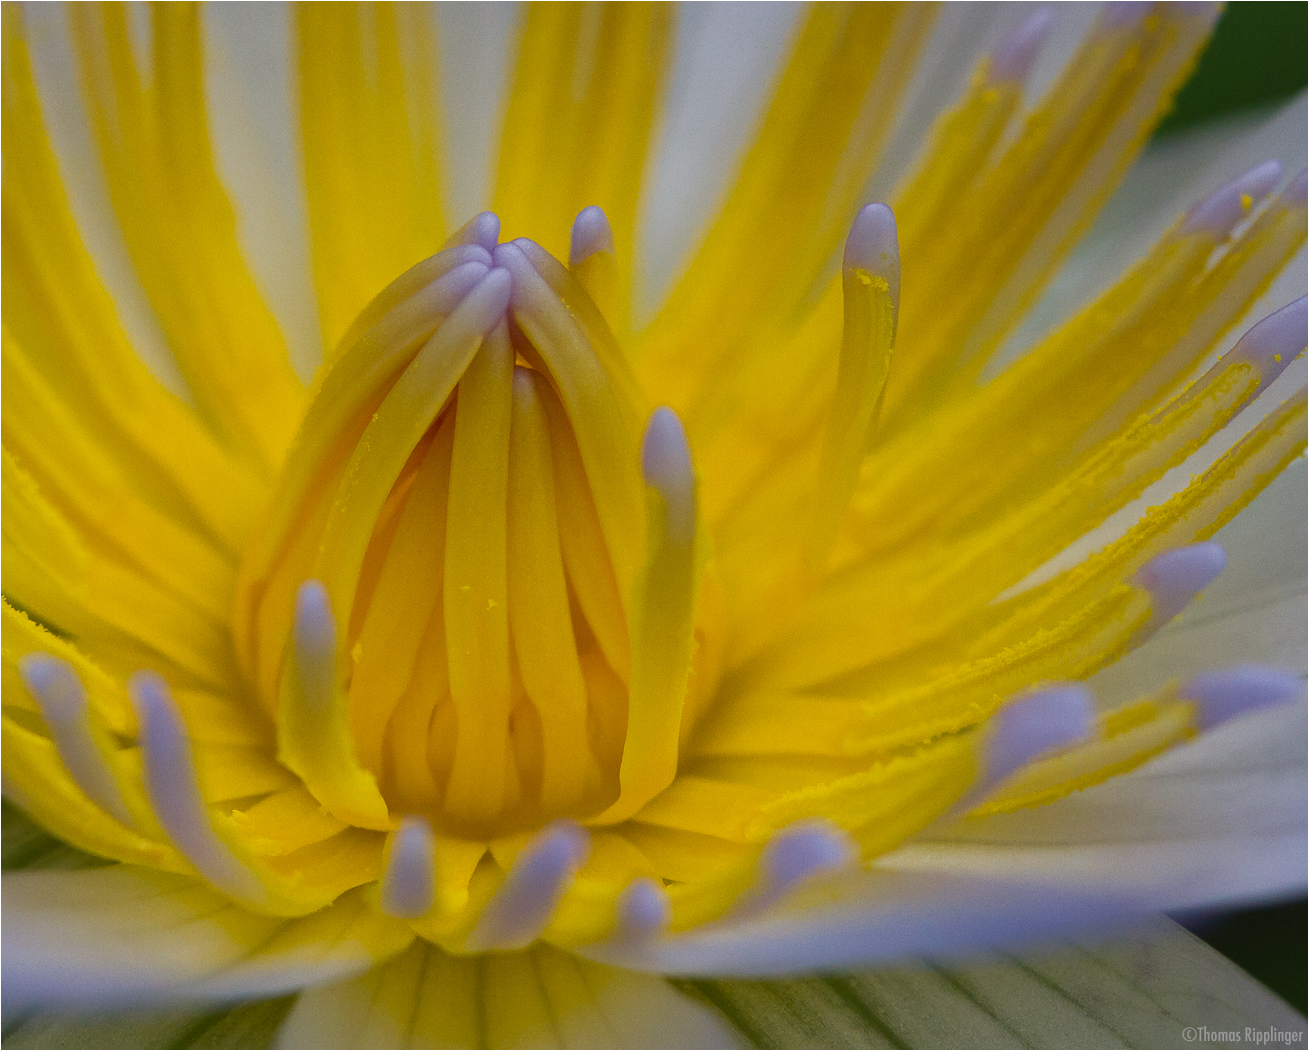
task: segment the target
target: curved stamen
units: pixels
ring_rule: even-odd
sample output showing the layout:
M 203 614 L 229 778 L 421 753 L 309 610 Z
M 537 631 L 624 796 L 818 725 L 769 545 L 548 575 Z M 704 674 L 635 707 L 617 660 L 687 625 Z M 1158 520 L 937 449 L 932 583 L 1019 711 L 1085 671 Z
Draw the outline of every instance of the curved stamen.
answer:
M 451 235 L 443 246 L 443 250 L 460 245 L 479 245 L 488 252 L 492 252 L 499 242 L 500 220 L 497 214 L 491 211 L 483 211 L 475 216 Z
M 664 502 L 666 515 L 665 520 L 668 541 L 679 546 L 688 546 L 693 541 L 695 525 L 695 483 L 687 440 L 680 420 L 672 409 L 665 406 L 657 409 L 651 416 L 643 438 L 641 452 L 641 471 L 646 484 L 658 491 Z
M 572 227 L 570 240 L 569 269 L 613 329 L 620 330 L 625 319 L 620 299 L 620 286 L 614 238 L 608 218 L 599 206 L 589 206 L 578 214 Z
M 1249 170 L 1218 189 L 1188 210 L 1178 231 L 1182 235 L 1204 231 L 1218 237 L 1224 237 L 1243 219 L 1249 215 L 1252 208 L 1268 194 L 1282 177 L 1282 167 L 1276 160 L 1269 160 Z
M 1009 703 L 989 721 L 983 748 L 982 771 L 976 785 L 960 809 L 964 809 L 995 788 L 1018 770 L 1040 757 L 1086 740 L 1094 731 L 1095 715 L 1092 697 L 1086 688 L 1078 685 L 1052 687 L 1033 692 Z
M 1010 83 L 1021 84 L 1026 80 L 1048 36 L 1054 20 L 1054 13 L 1051 7 L 1045 5 L 1030 15 L 996 48 L 988 73 L 988 80 L 994 84 Z
M 852 863 L 858 856 L 858 850 L 845 831 L 821 821 L 800 822 L 775 834 L 768 842 L 759 859 L 756 882 L 733 911 L 733 917 L 765 908 L 779 901 L 800 884 L 818 875 L 837 871 Z
M 1259 386 L 1249 397 L 1250 401 L 1268 387 L 1294 358 L 1305 350 L 1309 328 L 1309 297 L 1303 296 L 1263 319 L 1251 328 L 1225 356 L 1224 360 L 1247 362 L 1257 370 L 1261 379 Z
M 480 823 L 494 817 L 515 796 L 512 780 L 517 772 L 505 731 L 513 705 L 508 612 L 506 532 L 514 352 L 504 320 L 490 334 L 460 380 L 451 457 L 443 589 L 448 680 L 458 728 L 445 799 L 446 810 L 460 822 Z
M 607 824 L 628 818 L 672 780 L 677 768 L 678 740 L 694 638 L 694 620 L 700 575 L 697 551 L 697 494 L 689 447 L 680 419 L 671 409 L 662 406 L 651 415 L 642 441 L 641 471 L 648 488 L 646 563 L 638 583 L 632 627 L 632 666 L 627 730 L 620 772 L 621 797 L 599 818 Z
M 383 343 L 409 345 L 415 341 L 407 337 L 410 325 L 420 332 L 428 331 L 433 319 L 448 316 L 492 268 L 491 254 L 479 245 L 467 245 L 454 248 L 417 265 L 377 295 L 352 323 L 338 345 L 343 351 L 351 348 L 366 335 L 373 339 L 375 345 Z M 397 329 L 403 334 L 397 339 Z
M 1132 582 L 1150 593 L 1152 600 L 1153 616 L 1145 631 L 1153 631 L 1181 612 L 1227 565 L 1227 556 L 1220 544 L 1208 541 L 1166 551 L 1143 565 L 1132 578 Z
M 28 690 L 37 701 L 54 741 L 55 746 L 69 774 L 89 799 L 125 826 L 135 827 L 106 756 L 95 738 L 85 689 L 67 662 L 43 653 L 26 655 L 18 661 L 18 670 Z
M 632 881 L 621 893 L 616 904 L 616 926 L 610 940 L 628 942 L 652 938 L 665 930 L 671 918 L 671 906 L 666 890 L 654 879 L 643 877 Z
M 431 909 L 434 899 L 435 877 L 434 838 L 429 822 L 420 817 L 409 816 L 403 819 L 391 838 L 385 870 L 381 883 L 380 904 L 383 911 L 396 918 L 415 918 L 426 914 Z
M 389 813 L 372 776 L 359 766 L 348 724 L 344 690 L 338 686 L 336 675 L 337 627 L 328 590 L 320 580 L 306 580 L 297 590 L 293 621 L 289 666 L 283 678 L 278 725 L 278 759 L 302 777 L 315 798 L 340 818 L 365 827 L 382 829 L 390 827 Z
M 1254 666 L 1244 666 L 1200 674 L 1179 689 L 1178 698 L 1195 702 L 1199 710 L 1197 720 L 1202 730 L 1208 730 L 1244 714 L 1296 700 L 1305 692 L 1305 683 L 1298 676 L 1282 669 Z
M 890 368 L 900 297 L 900 265 L 895 217 L 887 206 L 876 202 L 861 209 L 848 235 L 843 258 L 844 323 L 835 391 L 831 405 L 815 485 L 807 556 L 811 570 L 818 570 L 850 500 L 880 409 Z
M 632 469 L 630 443 L 634 439 L 643 397 L 610 334 L 596 330 L 604 320 L 588 316 L 590 305 L 569 290 L 568 272 L 531 241 L 522 239 L 497 247 L 494 263 L 513 274 L 512 316 L 530 342 L 552 380 L 592 485 L 592 494 L 617 579 L 627 581 L 634 576 L 641 559 L 638 522 L 643 503 L 640 485 Z
M 518 856 L 497 892 L 488 904 L 465 944 L 470 951 L 507 950 L 525 947 L 537 937 L 548 921 L 562 893 L 589 851 L 589 834 L 581 827 L 569 821 L 559 821 L 548 827 Z
M 570 238 L 569 268 L 575 269 L 591 257 L 599 253 L 607 253 L 611 255 L 615 252 L 615 244 L 610 224 L 604 211 L 600 207 L 592 205 L 579 212 L 572 226 Z
M 265 901 L 268 894 L 256 876 L 245 867 L 218 836 L 209 821 L 208 808 L 200 792 L 192 751 L 182 721 L 164 680 L 152 672 L 136 672 L 128 681 L 128 690 L 138 719 L 147 793 L 159 822 L 174 844 L 208 882 L 230 896 L 257 906 Z
M 326 588 L 320 580 L 307 580 L 297 591 L 293 625 L 293 652 L 303 703 L 317 715 L 324 715 L 330 705 L 334 689 L 336 640 L 336 625 Z

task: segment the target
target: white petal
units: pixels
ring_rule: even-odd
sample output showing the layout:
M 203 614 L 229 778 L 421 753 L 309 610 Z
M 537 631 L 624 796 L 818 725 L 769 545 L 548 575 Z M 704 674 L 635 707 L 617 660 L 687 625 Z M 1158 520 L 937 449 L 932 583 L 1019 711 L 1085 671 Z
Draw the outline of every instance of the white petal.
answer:
M 516 45 L 516 25 L 523 9 L 511 4 L 489 3 L 485 4 L 438 4 L 435 8 L 439 30 L 441 96 L 443 107 L 447 187 L 446 217 L 449 227 L 456 228 L 480 211 L 491 206 L 500 121 L 512 71 L 511 56 Z
M 1159 689 L 1172 678 L 1183 679 L 1208 670 L 1244 663 L 1270 664 L 1304 673 L 1306 652 L 1306 548 L 1309 538 L 1306 522 L 1306 463 L 1301 459 L 1286 469 L 1246 510 L 1213 537 L 1228 552 L 1228 566 L 1197 600 L 1144 646 L 1089 680 L 1093 693 L 1107 704 L 1121 703 Z
M 981 56 L 993 53 L 997 46 L 1039 8 L 1051 6 L 1038 3 L 1016 2 L 1003 4 L 948 4 L 940 10 L 907 91 L 904 108 L 883 161 L 869 182 L 864 200 L 890 200 L 899 181 L 910 169 L 937 118 L 963 94 Z M 1054 21 L 1025 81 L 1024 94 L 1028 104 L 1033 106 L 1072 57 L 1097 13 L 1094 4 L 1061 4 L 1053 6 Z
M 1029 943 L 1060 935 L 1097 929 L 1130 915 L 1130 903 L 1104 895 L 1078 894 L 1032 882 L 1013 882 L 940 872 L 900 872 L 879 867 L 811 884 L 786 903 L 749 920 L 706 926 L 691 933 L 646 943 L 599 945 L 580 950 L 590 958 L 633 969 L 689 975 L 770 976 L 817 970 L 832 971 L 920 956 L 962 956 L 991 948 Z
M 1113 895 L 1151 909 L 1173 909 L 1257 900 L 1303 890 L 1306 861 L 1305 711 L 1302 705 L 1287 705 L 1241 717 L 1133 772 L 1045 806 L 963 822 L 935 831 L 879 860 L 879 864 L 906 873 L 957 873 L 999 880 L 1036 880 L 1076 892 Z
M 1303 888 L 1306 859 L 1305 717 L 1302 707 L 1284 706 L 1237 719 L 1137 771 L 1043 807 L 940 827 L 883 858 L 870 870 L 817 883 L 757 919 L 723 923 L 659 941 L 587 948 L 587 955 L 623 966 L 688 974 L 771 975 L 813 968 L 838 969 L 913 956 L 956 956 L 992 947 L 1028 944 L 1057 935 L 1112 928 L 1143 912 L 1263 899 Z
M 323 356 L 311 273 L 307 211 L 299 158 L 299 120 L 296 108 L 295 45 L 291 8 L 282 5 L 262 4 L 254 6 L 211 5 L 204 8 L 206 90 L 211 134 L 218 169 L 236 214 L 238 240 L 248 265 L 283 333 L 291 360 L 302 379 L 309 380 Z
M 81 79 L 68 29 L 65 6 L 47 3 L 24 9 L 23 14 L 43 116 L 73 216 L 102 281 L 113 298 L 123 329 L 135 350 L 161 382 L 186 401 L 189 397 L 186 385 L 134 269 L 114 213 L 81 92 Z
M 302 993 L 278 1036 L 279 1047 L 365 1048 L 376 1047 L 649 1047 L 680 1048 L 740 1046 L 738 1037 L 716 1013 L 677 991 L 660 977 L 614 970 L 543 945 L 524 952 L 454 957 L 427 943 L 417 941 L 408 951 L 358 978 Z
M 1216 1042 L 1186 1028 L 1237 1033 L 1236 1046 L 1254 1046 L 1250 1030 L 1265 1032 L 1264 1044 L 1287 1046 L 1303 1038 L 1304 1020 L 1251 977 L 1171 921 L 1157 917 L 1108 944 L 1090 942 L 975 962 L 963 968 L 927 961 L 906 967 L 795 981 L 704 981 L 692 986 L 725 1011 L 756 1047 L 1157 1047 L 1214 1046 Z M 1271 1040 L 1270 1028 L 1287 1035 Z
M 752 138 L 787 50 L 800 8 L 796 3 L 687 5 L 680 10 L 662 126 L 655 135 L 638 224 L 641 267 L 638 272 L 637 317 L 643 320 L 667 291 L 667 287 L 680 270 L 689 249 L 699 240 L 736 169 L 741 155 Z
M 1256 164 L 1272 159 L 1280 161 L 1289 177 L 1305 166 L 1305 99 L 1302 95 L 1272 114 L 1243 114 L 1170 135 L 1148 147 L 1104 207 L 1095 224 L 990 365 L 989 372 L 1014 357 L 1109 286 L 1146 251 L 1188 206 Z M 1278 307 L 1303 292 L 1303 278 L 1291 288 L 1272 289 Z M 1254 320 L 1273 309 L 1256 306 Z
M 274 994 L 355 973 L 402 949 L 414 936 L 407 926 L 374 912 L 357 893 L 347 894 L 328 908 L 298 920 L 254 915 L 187 877 L 120 865 L 77 871 L 25 871 L 3 876 L 4 1011 L 21 1012 L 48 1003 L 74 1003 L 78 1006 L 166 999 L 195 1000 Z

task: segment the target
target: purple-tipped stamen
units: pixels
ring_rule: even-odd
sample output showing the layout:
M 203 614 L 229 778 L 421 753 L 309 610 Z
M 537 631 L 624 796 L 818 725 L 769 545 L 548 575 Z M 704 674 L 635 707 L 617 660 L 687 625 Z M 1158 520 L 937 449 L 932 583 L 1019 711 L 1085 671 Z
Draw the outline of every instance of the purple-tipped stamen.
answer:
M 435 874 L 434 865 L 434 837 L 429 823 L 421 817 L 410 816 L 403 819 L 392 837 L 386 868 L 381 882 L 380 903 L 383 912 L 398 918 L 413 918 L 425 915 L 431 909 L 434 897 Z
M 612 940 L 627 942 L 654 937 L 666 929 L 671 917 L 671 907 L 667 893 L 661 884 L 652 879 L 643 877 L 632 881 L 621 893 L 616 904 L 616 925 Z
M 92 733 L 87 696 L 82 684 L 67 662 L 47 654 L 35 653 L 18 660 L 18 670 L 26 688 L 37 701 L 61 759 L 69 774 L 89 799 L 123 825 L 132 828 L 134 824 L 112 772 Z
M 1177 548 L 1160 554 L 1140 568 L 1133 578 L 1133 583 L 1151 593 L 1154 614 L 1150 627 L 1158 627 L 1179 613 L 1206 587 L 1220 574 L 1227 564 L 1227 555 L 1219 543 L 1209 541 Z
M 1095 710 L 1090 692 L 1083 686 L 1070 684 L 1036 690 L 1007 704 L 988 722 L 983 773 L 978 788 L 980 792 L 989 791 L 1035 759 L 1067 748 L 1089 739 L 1095 727 Z
M 521 949 L 534 940 L 545 926 L 568 883 L 589 852 L 589 834 L 573 822 L 558 821 L 546 828 L 518 857 L 466 940 L 466 947 L 472 951 Z
M 209 818 L 208 807 L 200 793 L 192 751 L 183 724 L 165 681 L 155 673 L 142 671 L 130 676 L 127 686 L 138 720 L 146 789 L 157 818 L 173 844 L 211 885 L 233 897 L 258 906 L 268 895 L 259 880 L 237 858 L 215 832 Z
M 665 406 L 656 409 L 650 418 L 643 436 L 641 452 L 641 470 L 645 482 L 658 491 L 663 498 L 667 509 L 667 523 L 670 539 L 680 543 L 691 543 L 695 528 L 695 483 L 689 447 L 681 421 L 672 409 Z
M 479 245 L 488 252 L 492 252 L 498 243 L 500 230 L 500 219 L 493 211 L 483 211 L 475 216 L 448 239 L 442 247 L 447 249 L 457 245 Z
M 1294 359 L 1305 350 L 1309 337 L 1309 297 L 1303 296 L 1261 320 L 1248 331 L 1225 357 L 1231 361 L 1245 361 L 1257 370 L 1261 378 L 1260 385 L 1251 397 L 1256 396 L 1269 386 Z
M 839 871 L 853 863 L 858 857 L 857 849 L 846 832 L 825 821 L 815 820 L 797 823 L 777 833 L 766 845 L 759 859 L 756 881 L 732 912 L 735 917 L 759 911 L 779 901 L 803 883 L 818 876 Z
M 987 76 L 992 84 L 1022 84 L 1026 79 L 1048 36 L 1054 20 L 1054 10 L 1048 6 L 1043 6 L 1026 18 L 996 49 Z
M 1179 689 L 1178 697 L 1196 702 L 1198 710 L 1198 721 L 1202 729 L 1208 730 L 1239 716 L 1262 709 L 1294 701 L 1302 697 L 1305 691 L 1305 682 L 1293 673 L 1281 669 L 1256 666 L 1243 666 L 1200 674 Z
M 324 708 L 331 702 L 334 690 L 336 639 L 336 624 L 326 586 L 319 580 L 307 580 L 297 592 L 293 626 L 294 658 L 301 691 L 307 703 L 316 708 Z
M 615 253 L 615 244 L 611 227 L 605 212 L 600 207 L 592 205 L 585 208 L 577 215 L 572 227 L 570 241 L 569 266 L 576 267 L 595 254 L 602 252 Z
M 1183 220 L 1180 232 L 1184 234 L 1206 232 L 1223 238 L 1249 214 L 1253 207 L 1265 198 L 1282 178 L 1282 167 L 1276 160 L 1269 160 L 1251 169 L 1218 189 L 1190 209 Z

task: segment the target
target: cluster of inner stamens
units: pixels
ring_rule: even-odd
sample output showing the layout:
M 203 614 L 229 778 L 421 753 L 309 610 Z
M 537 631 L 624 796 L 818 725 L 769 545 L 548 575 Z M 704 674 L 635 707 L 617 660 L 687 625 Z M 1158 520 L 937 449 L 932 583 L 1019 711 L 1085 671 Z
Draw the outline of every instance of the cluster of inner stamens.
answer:
M 279 726 L 279 755 L 335 814 L 367 827 L 390 828 L 399 814 L 423 814 L 452 835 L 485 836 L 536 826 L 552 816 L 598 816 L 618 801 L 631 695 L 656 690 L 682 701 L 693 618 L 695 509 L 689 461 L 675 416 L 654 414 L 642 477 L 641 435 L 647 416 L 605 323 L 574 275 L 530 241 L 496 244 L 496 217 L 484 213 L 458 233 L 446 250 L 402 276 L 369 306 L 344 341 L 294 449 L 270 523 L 247 556 L 238 602 L 237 633 L 242 658 Z M 646 484 L 667 504 L 648 535 Z M 656 732 L 676 743 L 677 718 Z

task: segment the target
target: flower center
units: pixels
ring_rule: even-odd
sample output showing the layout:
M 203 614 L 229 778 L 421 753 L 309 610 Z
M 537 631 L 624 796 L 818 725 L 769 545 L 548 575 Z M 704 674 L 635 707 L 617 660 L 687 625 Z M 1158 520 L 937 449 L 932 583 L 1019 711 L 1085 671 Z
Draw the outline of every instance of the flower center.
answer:
M 402 275 L 362 312 L 324 373 L 269 510 L 243 561 L 235 632 L 243 665 L 278 724 L 279 756 L 335 815 L 365 827 L 388 828 L 406 814 L 422 815 L 447 834 L 477 838 L 508 834 L 559 816 L 621 820 L 672 779 L 681 727 L 711 690 L 717 636 L 703 600 L 693 476 L 679 422 L 667 409 L 654 414 L 642 443 L 646 413 L 622 352 L 576 275 L 529 240 L 497 245 L 495 217 L 483 214 L 443 251 Z

